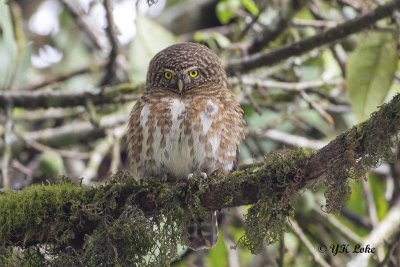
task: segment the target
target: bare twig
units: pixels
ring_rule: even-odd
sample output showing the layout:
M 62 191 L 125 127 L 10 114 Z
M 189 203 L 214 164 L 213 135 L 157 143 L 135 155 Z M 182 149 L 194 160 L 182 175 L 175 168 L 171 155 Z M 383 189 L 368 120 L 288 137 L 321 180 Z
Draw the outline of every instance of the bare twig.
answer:
M 28 91 L 12 91 L 0 92 L 0 110 L 8 104 L 12 103 L 14 107 L 22 107 L 26 109 L 55 107 L 59 108 L 63 107 L 84 106 L 86 105 L 88 100 L 92 101 L 94 105 L 98 105 L 114 103 L 120 103 L 133 100 L 139 97 L 138 93 L 141 86 L 134 87 L 130 86 L 116 86 L 114 87 L 100 88 L 78 92 L 70 92 L 48 91 L 43 92 L 35 91 L 34 92 Z
M 95 26 L 94 26 L 92 21 L 86 16 L 85 12 L 80 5 L 76 0 L 60 0 L 64 5 L 66 9 L 76 21 L 76 22 L 87 35 L 92 42 L 95 47 L 103 51 L 109 51 L 109 44 L 106 37 L 101 33 L 97 31 Z
M 2 187 L 6 188 L 10 188 L 11 186 L 11 180 L 9 174 L 9 167 L 12 156 L 13 151 L 12 148 L 12 143 L 11 138 L 13 133 L 13 127 L 12 110 L 12 106 L 7 104 L 6 109 L 6 120 L 5 127 L 4 138 L 3 157 L 1 163 L 2 183 Z
M 29 140 L 49 146 L 58 147 L 62 146 L 67 140 L 69 144 L 83 140 L 87 140 L 90 135 L 91 142 L 97 138 L 105 135 L 105 129 L 114 127 L 126 123 L 128 117 L 127 112 L 124 114 L 111 114 L 100 119 L 99 127 L 95 127 L 89 122 L 72 122 L 69 124 L 63 126 L 41 130 L 23 133 L 24 137 Z M 14 152 L 19 150 L 23 147 L 24 142 L 13 135 L 10 140 L 10 143 Z M 4 144 L 0 142 L 0 150 L 4 149 Z
M 319 208 L 313 208 L 313 209 L 317 214 L 323 218 L 323 220 L 333 227 L 340 233 L 349 240 L 350 240 L 357 244 L 361 244 L 363 239 L 359 236 L 352 230 L 335 218 L 334 215 L 325 213 Z
M 335 21 L 319 20 L 313 20 L 307 19 L 309 20 L 301 19 L 293 19 L 292 21 L 292 25 L 298 27 L 311 27 L 319 29 L 332 28 L 337 26 L 339 22 Z
M 320 104 L 312 99 L 306 92 L 302 91 L 300 91 L 300 94 L 305 101 L 315 110 L 319 113 L 322 117 L 330 126 L 334 127 L 334 120 L 332 116 L 324 110 Z
M 29 180 L 33 175 L 33 171 L 17 160 L 13 159 L 12 162 L 11 166 L 19 171 L 28 177 Z
M 368 245 L 372 248 L 376 248 L 381 245 L 392 236 L 398 232 L 400 228 L 400 201 L 398 201 L 389 211 L 385 217 L 370 233 L 364 240 L 363 245 L 364 247 Z M 358 254 L 352 254 L 355 256 L 351 260 L 347 265 L 349 267 L 364 267 L 368 266 L 368 261 L 371 256 L 371 253 L 360 253 Z
M 284 90 L 297 92 L 305 90 L 306 91 L 310 89 L 318 87 L 331 86 L 339 86 L 343 84 L 343 79 L 323 80 L 310 81 L 298 82 L 284 82 L 272 80 L 261 80 L 252 78 L 248 76 L 242 76 L 240 83 L 238 78 L 232 77 L 228 80 L 232 85 L 236 85 L 241 83 L 245 85 L 254 86 L 259 86 L 265 88 L 279 88 Z
M 314 247 L 311 242 L 306 236 L 299 225 L 298 224 L 294 219 L 290 219 L 290 225 L 294 233 L 301 241 L 314 258 L 315 262 L 321 266 L 326 267 L 330 267 L 330 265 L 325 261 L 321 255 Z
M 107 26 L 106 30 L 109 40 L 111 44 L 111 49 L 109 53 L 108 62 L 106 66 L 106 72 L 103 77 L 100 85 L 112 84 L 117 81 L 117 75 L 118 57 L 121 56 L 120 46 L 117 35 L 117 31 L 115 23 L 113 18 L 112 5 L 111 0 L 105 0 L 104 5 L 106 12 Z
M 82 107 L 74 107 L 72 108 L 53 108 L 33 110 L 22 110 L 14 114 L 14 120 L 17 122 L 26 122 L 30 123 L 43 122 L 48 122 L 54 120 L 71 119 L 76 118 L 82 115 L 86 110 Z
M 316 150 L 321 148 L 326 145 L 326 143 L 318 140 L 312 140 L 301 136 L 289 134 L 278 130 L 272 129 L 271 129 L 263 131 L 261 130 L 248 133 L 249 135 L 254 134 L 259 137 L 267 138 L 281 143 L 295 147 L 309 148 L 312 149 Z
M 368 180 L 363 179 L 362 181 L 362 185 L 365 199 L 367 204 L 368 214 L 370 218 L 373 228 L 376 228 L 379 223 L 378 212 L 377 214 L 377 209 L 374 198 L 373 197 L 373 193 L 371 189 L 371 187 Z M 379 247 L 377 250 L 376 256 L 377 256 L 379 261 L 384 258 L 384 252 L 383 248 Z
M 126 128 L 126 124 L 115 128 L 109 131 L 107 135 L 104 139 L 100 140 L 93 152 L 91 154 L 87 167 L 84 172 L 82 176 L 83 177 L 82 184 L 91 184 L 93 179 L 96 175 L 99 167 L 103 159 L 110 151 L 110 149 L 113 145 L 116 139 L 120 139 L 125 134 Z
M 66 73 L 64 73 L 54 77 L 52 77 L 36 84 L 35 84 L 21 88 L 19 91 L 31 91 L 39 89 L 53 84 L 62 82 L 69 79 L 79 75 L 85 74 L 91 72 L 96 66 L 92 66 L 90 67 L 85 67 Z
M 69 158 L 86 159 L 89 157 L 88 153 L 84 152 L 78 152 L 71 150 L 66 150 L 53 148 L 42 144 L 32 139 L 31 139 L 18 131 L 15 131 L 16 136 L 21 139 L 29 146 L 38 151 L 43 152 L 51 151 L 56 153 L 63 157 Z

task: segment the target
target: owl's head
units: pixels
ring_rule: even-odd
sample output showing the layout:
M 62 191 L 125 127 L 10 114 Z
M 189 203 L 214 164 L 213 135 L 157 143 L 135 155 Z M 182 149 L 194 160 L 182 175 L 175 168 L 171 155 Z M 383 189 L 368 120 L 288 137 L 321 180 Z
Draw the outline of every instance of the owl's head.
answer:
M 158 89 L 163 89 L 171 91 L 178 94 L 184 94 L 196 90 L 206 90 L 209 88 L 217 86 L 222 87 L 227 87 L 227 77 L 223 67 L 217 55 L 213 53 L 210 49 L 203 45 L 194 43 L 179 43 L 171 46 L 161 51 L 154 56 L 150 63 L 147 76 L 146 86 L 146 90 Z

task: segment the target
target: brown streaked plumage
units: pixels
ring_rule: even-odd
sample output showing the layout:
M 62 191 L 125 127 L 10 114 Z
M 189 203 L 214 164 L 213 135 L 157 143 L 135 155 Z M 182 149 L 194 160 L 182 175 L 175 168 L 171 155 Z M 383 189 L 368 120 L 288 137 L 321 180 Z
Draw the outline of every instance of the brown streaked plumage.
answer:
M 131 165 L 135 175 L 139 178 L 170 176 L 177 178 L 186 178 L 190 173 L 201 172 L 209 174 L 216 170 L 220 170 L 227 173 L 233 169 L 236 161 L 239 146 L 244 137 L 244 126 L 243 113 L 233 93 L 228 89 L 227 76 L 217 56 L 205 46 L 193 43 L 181 43 L 169 47 L 156 54 L 150 63 L 144 95 L 133 107 L 128 125 L 128 151 Z M 217 228 L 215 211 L 205 220 L 198 220 L 188 226 L 189 247 L 196 250 L 213 247 L 217 240 Z

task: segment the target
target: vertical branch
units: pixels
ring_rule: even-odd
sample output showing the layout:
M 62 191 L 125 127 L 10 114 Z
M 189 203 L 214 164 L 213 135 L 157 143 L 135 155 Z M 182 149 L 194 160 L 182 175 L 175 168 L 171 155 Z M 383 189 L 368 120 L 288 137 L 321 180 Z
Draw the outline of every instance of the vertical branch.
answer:
M 110 50 L 108 62 L 106 66 L 106 72 L 100 84 L 100 85 L 104 85 L 112 83 L 116 81 L 117 75 L 116 71 L 118 63 L 117 61 L 120 54 L 121 56 L 120 49 L 120 45 L 117 36 L 117 31 L 115 23 L 113 18 L 112 5 L 111 0 L 105 0 L 104 5 L 106 12 L 107 27 L 106 31 L 111 45 L 111 50 Z
M 11 186 L 11 182 L 9 174 L 9 170 L 10 162 L 12 155 L 11 139 L 13 126 L 12 113 L 12 105 L 7 105 L 6 110 L 6 119 L 4 137 L 4 149 L 3 158 L 1 164 L 1 171 L 3 180 L 2 180 L 4 189 L 5 188 L 10 188 Z

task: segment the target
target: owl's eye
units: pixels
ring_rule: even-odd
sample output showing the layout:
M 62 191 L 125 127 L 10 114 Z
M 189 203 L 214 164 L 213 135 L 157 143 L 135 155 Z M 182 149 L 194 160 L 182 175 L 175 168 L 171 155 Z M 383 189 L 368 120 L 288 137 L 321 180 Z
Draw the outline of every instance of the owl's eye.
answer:
M 164 71 L 164 78 L 168 80 L 171 80 L 173 76 L 172 72 L 168 71 Z
M 189 72 L 189 76 L 193 78 L 198 76 L 199 75 L 199 71 L 197 70 L 190 70 Z

